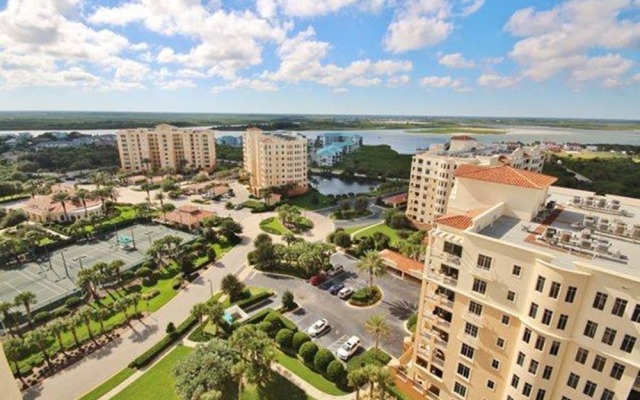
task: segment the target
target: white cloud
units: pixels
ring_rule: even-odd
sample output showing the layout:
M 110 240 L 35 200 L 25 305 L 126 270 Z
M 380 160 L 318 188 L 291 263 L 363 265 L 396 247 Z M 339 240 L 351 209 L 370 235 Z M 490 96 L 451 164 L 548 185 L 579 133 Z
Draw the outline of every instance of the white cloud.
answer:
M 626 12 L 638 6 L 629 0 L 568 0 L 548 10 L 537 11 L 532 7 L 519 10 L 511 16 L 504 29 L 519 39 L 509 54 L 522 68 L 522 75 L 536 81 L 544 81 L 558 75 L 567 76 L 573 84 L 589 81 L 599 81 L 602 86 L 611 87 L 614 80 L 619 80 L 630 70 L 631 62 L 613 51 L 634 50 L 640 43 L 640 23 L 632 18 L 625 17 Z M 606 52 L 604 56 L 592 54 Z
M 463 69 L 464 68 L 472 68 L 476 65 L 473 61 L 465 59 L 462 53 L 453 53 L 451 54 L 446 54 L 441 56 L 438 61 L 438 63 L 449 68 Z
M 244 79 L 240 78 L 233 81 L 227 83 L 223 85 L 214 86 L 212 89 L 212 93 L 219 93 L 224 91 L 242 89 L 248 89 L 253 91 L 266 92 L 270 92 L 279 90 L 277 86 L 271 82 L 266 81 L 258 79 Z
M 387 79 L 385 84 L 388 87 L 394 88 L 399 86 L 403 86 L 409 83 L 411 79 L 409 75 L 405 74 L 401 75 L 399 75 L 393 76 Z
M 197 86 L 192 80 L 186 79 L 172 79 L 174 80 L 160 81 L 155 82 L 155 86 L 156 86 L 164 90 L 176 90 L 186 88 L 193 88 Z
M 349 90 L 347 88 L 343 87 L 340 87 L 333 89 L 333 92 L 338 94 L 347 93 Z
M 475 13 L 484 5 L 485 1 L 486 0 L 464 0 L 463 3 L 462 15 L 465 16 L 471 15 Z
M 454 79 L 449 76 L 427 76 L 420 79 L 419 82 L 421 86 L 432 88 L 449 88 L 454 89 L 459 88 L 463 85 L 463 81 L 460 79 Z
M 482 86 L 498 89 L 500 89 L 512 87 L 518 83 L 519 78 L 515 77 L 504 76 L 496 74 L 491 73 L 487 73 L 482 75 L 478 79 L 478 84 Z

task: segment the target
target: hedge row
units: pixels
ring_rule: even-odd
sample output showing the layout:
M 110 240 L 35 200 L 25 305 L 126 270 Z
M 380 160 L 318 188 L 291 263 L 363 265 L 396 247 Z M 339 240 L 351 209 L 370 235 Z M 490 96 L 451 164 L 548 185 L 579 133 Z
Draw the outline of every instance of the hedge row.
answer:
M 273 295 L 273 293 L 269 291 L 266 291 L 258 293 L 255 295 L 250 297 L 239 301 L 234 304 L 236 305 L 243 309 L 247 308 L 265 300 Z
M 147 365 L 151 362 L 161 353 L 178 340 L 182 336 L 196 325 L 198 321 L 195 317 L 189 316 L 186 320 L 181 323 L 172 334 L 168 334 L 161 340 L 141 355 L 132 361 L 128 366 L 130 368 L 134 368 L 139 369 Z

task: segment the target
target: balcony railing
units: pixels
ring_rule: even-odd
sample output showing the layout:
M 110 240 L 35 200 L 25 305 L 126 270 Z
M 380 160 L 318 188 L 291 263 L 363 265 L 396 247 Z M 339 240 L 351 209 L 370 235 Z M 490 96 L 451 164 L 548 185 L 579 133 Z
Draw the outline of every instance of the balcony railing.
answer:
M 496 275 L 494 271 L 484 269 L 482 268 L 476 267 L 471 269 L 471 274 L 485 280 L 492 281 L 496 279 Z
M 434 269 L 435 268 L 430 268 L 427 273 L 428 277 L 442 283 L 453 287 L 457 286 L 458 281 L 457 278 L 452 277 L 443 273 L 442 271 Z

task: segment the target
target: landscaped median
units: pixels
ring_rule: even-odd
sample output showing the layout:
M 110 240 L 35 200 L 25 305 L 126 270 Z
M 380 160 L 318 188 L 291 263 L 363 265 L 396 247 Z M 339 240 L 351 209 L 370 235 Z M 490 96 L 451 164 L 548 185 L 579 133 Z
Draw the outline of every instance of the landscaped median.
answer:
M 376 304 L 381 300 L 383 295 L 381 289 L 377 286 L 373 286 L 371 287 L 365 287 L 358 290 L 351 296 L 349 300 L 349 304 L 358 307 L 368 307 Z
M 289 233 L 293 233 L 283 225 L 277 217 L 270 217 L 260 222 L 259 226 L 261 230 L 271 234 L 278 235 L 283 235 Z

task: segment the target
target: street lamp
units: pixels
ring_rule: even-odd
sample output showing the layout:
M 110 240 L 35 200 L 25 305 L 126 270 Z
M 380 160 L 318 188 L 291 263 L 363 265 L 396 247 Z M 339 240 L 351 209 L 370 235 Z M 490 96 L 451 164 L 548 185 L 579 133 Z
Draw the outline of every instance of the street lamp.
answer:
M 208 283 L 209 283 L 210 293 L 210 297 L 213 297 L 213 287 L 211 279 L 207 279 Z
M 152 244 L 151 237 L 151 235 L 152 231 L 148 231 L 143 234 L 147 235 L 149 242 L 149 244 Z

